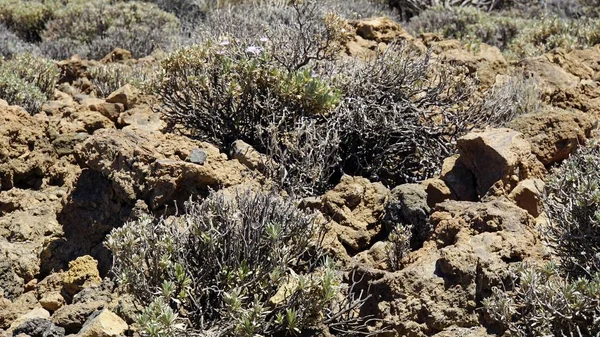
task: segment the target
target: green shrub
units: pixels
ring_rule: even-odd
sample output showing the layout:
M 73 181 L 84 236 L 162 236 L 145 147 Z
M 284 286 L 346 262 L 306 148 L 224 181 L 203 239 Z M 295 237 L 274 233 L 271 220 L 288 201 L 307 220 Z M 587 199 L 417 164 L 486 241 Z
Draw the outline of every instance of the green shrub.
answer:
M 167 219 L 143 218 L 112 231 L 105 243 L 115 256 L 113 270 L 118 279 L 140 302 L 149 306 L 138 321 L 146 331 L 153 329 L 158 333 L 176 329 L 172 323 L 183 324 L 189 322 L 188 330 L 219 331 L 219 335 L 236 336 L 276 335 L 287 332 L 294 334 L 322 324 L 339 329 L 346 329 L 345 323 L 357 323 L 357 331 L 361 330 L 360 319 L 355 311 L 362 301 L 351 296 L 339 303 L 338 296 L 342 290 L 341 276 L 335 269 L 331 261 L 323 258 L 320 245 L 320 225 L 313 216 L 297 209 L 293 204 L 273 195 L 238 190 L 229 195 L 214 193 L 201 203 L 187 202 L 185 214 Z M 342 308 L 349 308 L 350 318 L 340 322 Z
M 563 19 L 556 17 L 551 17 L 538 20 L 528 20 L 523 30 L 513 41 L 509 47 L 511 54 L 517 57 L 523 57 L 539 55 L 558 47 L 570 50 L 577 48 L 586 48 L 600 43 L 600 20 L 596 20 L 580 19 L 576 20 L 568 19 Z
M 542 267 L 521 265 L 513 275 L 514 281 L 506 292 L 494 287 L 492 296 L 483 300 L 483 304 L 487 314 L 493 323 L 506 332 L 505 336 L 597 336 L 600 332 L 600 273 L 596 272 L 587 278 L 571 278 L 563 276 L 552 263 Z
M 140 89 L 145 89 L 147 85 L 155 81 L 155 78 L 159 77 L 161 69 L 159 65 L 141 63 L 135 64 L 110 63 L 106 64 L 102 64 L 88 68 L 88 76 L 95 88 L 98 97 L 106 97 L 116 90 L 127 84 L 132 85 Z
M 490 14 L 476 8 L 468 7 L 447 8 L 439 7 L 435 7 L 425 11 L 418 16 L 411 19 L 408 27 L 413 32 L 417 34 L 428 32 L 441 34 L 446 38 L 451 38 L 460 39 L 474 44 L 485 43 L 495 46 L 501 49 L 505 49 L 523 27 L 523 20 L 517 18 L 495 14 Z
M 22 54 L 13 57 L 12 59 L 0 61 L 0 70 L 2 73 L 2 79 L 0 92 L 0 96 L 12 105 L 20 105 L 32 114 L 36 113 L 44 102 L 53 97 L 54 89 L 59 77 L 59 71 L 55 64 L 51 61 L 46 59 L 28 54 Z
M 420 14 L 428 9 L 436 7 L 441 7 L 443 6 L 447 8 L 458 7 L 472 7 L 489 11 L 504 6 L 505 1 L 501 0 L 500 1 L 494 0 L 387 0 L 388 4 L 392 7 L 397 9 L 405 20 Z
M 587 146 L 581 148 L 548 176 L 543 200 L 545 211 L 550 221 L 544 228 L 543 234 L 547 241 L 561 261 L 560 267 L 571 275 L 584 275 L 600 271 L 600 210 L 600 143 L 593 142 Z
M 541 91 L 535 78 L 525 78 L 522 73 L 516 73 L 507 78 L 506 80 L 495 84 L 487 93 L 485 97 L 482 109 L 482 113 L 486 116 L 488 120 L 487 124 L 494 127 L 502 127 L 513 119 L 522 114 L 538 112 L 542 108 Z
M 22 107 L 31 114 L 38 112 L 46 98 L 44 94 L 40 90 L 40 89 L 20 78 L 8 67 L 0 66 L 0 97 L 5 100 L 11 105 L 18 105 Z
M 290 192 L 310 193 L 324 188 L 335 164 L 336 136 L 325 125 L 331 112 L 339 101 L 339 93 L 306 69 L 290 71 L 282 67 L 273 58 L 266 47 L 241 45 L 232 40 L 224 40 L 220 43 L 209 43 L 182 49 L 174 53 L 163 62 L 165 76 L 159 84 L 157 92 L 162 101 L 164 114 L 170 126 L 189 136 L 210 142 L 226 149 L 236 140 L 242 140 L 269 156 L 281 166 L 268 166 L 270 177 L 279 182 Z
M 141 57 L 149 55 L 155 48 L 167 48 L 178 31 L 180 23 L 176 17 L 159 9 L 155 5 L 137 1 L 112 3 L 108 0 L 81 1 L 70 2 L 65 6 L 54 13 L 53 19 L 48 22 L 45 30 L 42 35 L 44 42 L 43 46 L 49 47 L 45 51 L 48 56 L 58 59 L 69 58 L 75 50 L 84 57 L 101 58 L 118 46 L 131 51 L 134 57 Z M 65 50 L 51 48 L 54 42 L 70 47 Z

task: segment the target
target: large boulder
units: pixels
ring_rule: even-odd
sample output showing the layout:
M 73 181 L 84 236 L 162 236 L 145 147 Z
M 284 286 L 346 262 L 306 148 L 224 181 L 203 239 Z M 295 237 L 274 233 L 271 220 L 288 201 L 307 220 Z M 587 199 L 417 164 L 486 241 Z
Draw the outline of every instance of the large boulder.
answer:
M 542 178 L 545 173 L 545 169 L 532 152 L 532 148 L 530 144 L 521 133 L 510 129 L 503 128 L 499 129 L 491 129 L 481 132 L 472 132 L 458 139 L 457 144 L 460 155 L 459 160 L 472 172 L 476 179 L 476 189 L 480 198 L 487 194 L 494 195 L 508 194 L 521 180 L 531 178 Z

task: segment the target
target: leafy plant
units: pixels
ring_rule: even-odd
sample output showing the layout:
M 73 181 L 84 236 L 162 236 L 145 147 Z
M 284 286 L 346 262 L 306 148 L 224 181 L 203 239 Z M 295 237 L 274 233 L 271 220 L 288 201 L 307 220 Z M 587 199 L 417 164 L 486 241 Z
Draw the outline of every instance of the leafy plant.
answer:
M 522 265 L 513 273 L 512 284 L 508 285 L 508 292 L 493 287 L 493 295 L 483 300 L 484 307 L 491 320 L 509 335 L 520 336 L 593 336 L 600 333 L 600 273 L 591 274 L 589 278 L 570 278 L 562 275 L 556 265 L 551 263 L 541 267 Z
M 288 332 L 295 333 L 324 324 L 344 329 L 345 323 L 357 325 L 356 332 L 365 329 L 356 323 L 363 319 L 352 313 L 364 302 L 364 298 L 348 297 L 340 302 L 337 297 L 343 290 L 341 279 L 331 260 L 323 258 L 320 245 L 320 227 L 314 216 L 299 210 L 291 203 L 273 195 L 237 190 L 231 195 L 214 193 L 201 203 L 189 201 L 184 214 L 166 219 L 144 217 L 112 231 L 105 243 L 114 255 L 114 272 L 118 279 L 142 303 L 150 305 L 141 322 L 145 328 L 156 327 L 156 335 L 175 328 L 175 324 L 189 323 L 187 331 L 218 331 L 222 335 L 253 336 Z
M 63 59 L 70 57 L 74 51 L 85 57 L 96 58 L 101 58 L 118 46 L 131 51 L 134 57 L 141 57 L 149 55 L 154 49 L 168 47 L 173 37 L 178 33 L 179 21 L 174 15 L 164 12 L 154 5 L 142 2 L 133 1 L 123 2 L 113 2 L 106 0 L 96 0 L 92 1 L 77 1 L 71 2 L 56 11 L 53 17 L 47 24 L 42 36 L 44 41 L 43 48 L 46 54 L 53 58 Z M 61 49 L 52 47 L 56 41 L 60 45 L 69 48 Z
M 34 56 L 30 54 L 20 54 L 8 60 L 0 60 L 0 71 L 2 74 L 0 81 L 0 96 L 10 104 L 15 105 L 19 105 L 32 114 L 36 113 L 44 102 L 53 96 L 55 86 L 59 77 L 59 71 L 54 62 L 43 58 Z
M 600 271 L 600 146 L 597 142 L 592 142 L 587 146 L 581 148 L 548 176 L 543 201 L 545 211 L 549 219 L 549 223 L 543 227 L 543 233 L 548 243 L 560 259 L 560 267 L 571 275 L 585 275 Z

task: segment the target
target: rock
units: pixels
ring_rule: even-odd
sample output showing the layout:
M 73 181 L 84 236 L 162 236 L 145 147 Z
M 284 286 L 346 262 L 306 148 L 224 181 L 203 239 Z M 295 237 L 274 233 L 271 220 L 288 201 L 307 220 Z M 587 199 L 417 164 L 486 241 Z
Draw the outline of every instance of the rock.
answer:
M 115 128 L 114 123 L 109 119 L 98 112 L 89 110 L 81 110 L 74 112 L 71 118 L 73 122 L 80 125 L 87 133 L 92 134 L 97 130 L 109 128 Z
M 52 315 L 52 322 L 58 326 L 63 327 L 67 333 L 76 333 L 80 331 L 87 319 L 95 312 L 104 308 L 108 303 L 101 301 L 95 301 L 93 302 L 71 304 L 63 306 Z
M 532 153 L 531 145 L 526 141 L 521 133 L 505 128 L 470 133 L 460 138 L 457 143 L 460 155 L 459 160 L 472 172 L 476 179 L 476 188 L 478 195 L 482 197 L 489 193 L 492 195 L 507 194 L 513 189 L 520 180 L 531 178 L 542 178 L 545 174 L 545 168 L 535 157 Z
M 0 251 L 0 272 L 0 296 L 10 300 L 19 297 L 23 293 L 24 287 L 24 282 L 23 278 L 19 277 L 14 270 L 12 262 L 6 255 L 1 249 Z
M 73 154 L 75 146 L 79 144 L 89 137 L 89 133 L 78 132 L 80 133 L 74 133 L 62 134 L 56 137 L 52 143 L 55 149 L 56 153 L 60 156 L 68 155 Z
M 167 204 L 172 205 L 173 200 L 183 201 L 194 195 L 206 193 L 211 188 L 227 187 L 250 181 L 253 177 L 242 175 L 248 169 L 236 160 L 230 160 L 215 147 L 209 144 L 191 140 L 185 137 L 168 134 L 158 134 L 137 129 L 120 131 L 114 130 L 101 130 L 81 144 L 76 150 L 75 156 L 81 165 L 101 174 L 109 180 L 117 197 L 125 204 L 133 205 L 139 199 L 144 200 L 152 210 Z M 201 149 L 207 156 L 202 166 L 185 161 L 189 157 L 194 149 Z
M 123 62 L 131 59 L 132 55 L 130 51 L 120 48 L 116 48 L 100 60 L 101 64 L 102 63 Z
M 31 310 L 25 314 L 13 321 L 8 330 L 8 332 L 12 332 L 13 331 L 18 327 L 30 320 L 35 319 L 47 319 L 50 317 L 50 313 L 46 310 L 42 308 L 38 307 Z
M 13 322 L 21 316 L 25 314 L 33 309 L 38 305 L 36 297 L 33 292 L 28 292 L 11 301 L 0 296 L 0 330 L 9 328 Z
M 375 238 L 383 231 L 381 221 L 385 212 L 385 205 L 389 195 L 389 190 L 380 183 L 372 183 L 364 178 L 344 175 L 341 179 L 340 183 L 321 197 L 320 202 L 315 205 L 328 221 L 327 241 L 330 249 L 339 257 L 348 261 L 350 257 L 370 247 L 375 242 Z
M 192 163 L 200 165 L 204 164 L 205 160 L 206 160 L 207 156 L 206 152 L 201 149 L 197 148 L 196 149 L 192 149 L 191 153 L 187 160 Z
M 544 165 L 549 165 L 564 160 L 591 136 L 591 132 L 594 127 L 595 119 L 591 115 L 579 112 L 569 112 L 558 109 L 552 109 L 541 113 L 521 115 L 509 123 L 508 127 L 523 133 L 526 139 L 531 143 L 533 152 Z
M 24 334 L 31 337 L 62 337 L 66 334 L 64 328 L 58 327 L 53 324 L 50 320 L 43 318 L 33 318 L 22 323 L 18 327 L 13 330 L 13 336 L 16 336 L 20 334 Z
M 391 192 L 391 195 L 385 207 L 385 215 L 383 220 L 389 231 L 396 226 L 407 225 L 412 225 L 413 237 L 411 246 L 415 248 L 419 247 L 429 234 L 431 229 L 428 223 L 428 217 L 431 210 L 427 203 L 427 194 L 423 185 L 419 184 L 404 184 L 394 188 Z
M 539 81 L 545 95 L 552 96 L 558 91 L 568 91 L 577 87 L 579 82 L 579 78 L 568 72 L 559 65 L 552 62 L 547 55 L 528 58 L 521 60 L 519 64 L 521 67 L 534 74 Z
M 86 255 L 78 258 L 76 260 L 69 262 L 69 270 L 63 274 L 63 283 L 65 291 L 71 296 L 76 294 L 84 288 L 89 287 L 96 284 L 100 284 L 102 281 L 99 275 L 98 268 L 98 262 L 90 256 Z
M 462 45 L 453 41 L 444 40 L 439 42 L 432 43 L 433 50 L 439 54 L 441 59 L 446 63 L 450 63 L 453 67 L 460 66 L 466 67 L 472 75 L 476 74 L 484 87 L 490 87 L 494 85 L 497 74 L 505 73 L 507 68 L 508 64 L 501 51 L 496 47 L 491 46 L 484 43 L 480 44 L 479 50 L 475 53 L 464 49 Z
M 120 115 L 125 109 L 123 104 L 119 103 L 111 103 L 102 101 L 101 103 L 92 104 L 87 107 L 92 111 L 96 111 L 113 122 L 117 122 Z
M 81 330 L 76 336 L 79 337 L 114 337 L 121 336 L 128 328 L 127 323 L 114 313 L 106 309 L 104 309 L 96 315 L 91 316 Z
M 123 127 L 124 131 L 139 129 L 149 132 L 156 132 L 163 129 L 165 125 L 164 121 L 161 118 L 159 113 L 155 112 L 147 105 L 141 104 L 120 114 L 117 123 L 120 127 Z
M 382 270 L 387 270 L 389 267 L 389 248 L 390 243 L 383 241 L 379 241 L 374 244 L 368 250 L 358 253 L 354 258 L 357 262 L 365 266 Z
M 257 151 L 250 145 L 241 140 L 237 140 L 232 144 L 231 151 L 231 157 L 237 160 L 244 165 L 252 170 L 256 169 L 263 173 L 266 168 L 266 163 L 270 163 L 270 159 L 265 155 Z
M 52 293 L 47 293 L 43 295 L 39 301 L 39 302 L 43 308 L 51 312 L 55 312 L 57 310 L 65 304 L 65 301 L 62 295 L 58 292 L 50 292 Z
M 128 84 L 126 84 L 112 93 L 106 98 L 106 102 L 111 103 L 118 103 L 122 104 L 125 108 L 126 111 L 134 107 L 134 105 L 139 101 L 140 91 L 136 88 Z
M 442 166 L 440 178 L 450 189 L 452 193 L 456 196 L 457 200 L 470 201 L 476 201 L 478 198 L 476 187 L 476 180 L 473 174 L 459 159 L 460 155 L 455 155 L 445 159 Z
M 425 190 L 427 195 L 427 205 L 431 208 L 435 207 L 435 205 L 439 203 L 449 199 L 456 200 L 456 197 L 449 187 L 442 179 L 436 178 L 432 178 L 424 181 L 421 184 L 425 186 Z
M 356 34 L 364 39 L 387 43 L 398 40 L 398 39 L 411 41 L 415 39 L 398 23 L 386 17 L 380 17 L 363 20 L 351 20 L 347 23 L 356 28 Z
M 522 181 L 513 189 L 509 195 L 509 198 L 515 202 L 519 207 L 527 211 L 531 215 L 536 218 L 541 214 L 543 206 L 541 200 L 544 188 L 544 182 L 539 179 L 527 179 Z
M 53 150 L 46 136 L 47 122 L 43 117 L 32 117 L 23 109 L 15 107 L 0 108 L 0 191 L 11 189 L 16 186 L 23 188 L 40 188 L 46 172 L 55 161 L 51 154 Z
M 424 243 L 422 248 L 409 253 L 402 261 L 403 268 L 395 273 L 362 268 L 357 271 L 363 277 L 364 287 L 369 287 L 372 296 L 362 308 L 391 323 L 390 327 L 400 336 L 431 336 L 437 333 L 454 331 L 458 325 L 464 333 L 472 331 L 479 333 L 480 299 L 490 295 L 492 288 L 510 280 L 509 269 L 519 263 L 542 260 L 547 254 L 538 237 L 535 221 L 529 214 L 506 199 L 496 199 L 485 203 L 460 201 L 448 201 L 438 204 L 430 219 L 434 229 L 432 236 Z

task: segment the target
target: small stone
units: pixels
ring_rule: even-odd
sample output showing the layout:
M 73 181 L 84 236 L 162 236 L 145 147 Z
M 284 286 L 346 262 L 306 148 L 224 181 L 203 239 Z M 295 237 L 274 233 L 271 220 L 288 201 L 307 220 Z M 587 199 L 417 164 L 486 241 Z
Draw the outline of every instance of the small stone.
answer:
M 537 218 L 541 214 L 542 210 L 541 198 L 544 188 L 544 182 L 539 179 L 527 179 L 520 182 L 509 195 L 509 198 L 515 202 L 519 207 L 525 210 L 534 217 Z
M 47 309 L 48 311 L 53 312 L 57 310 L 65 304 L 65 301 L 63 297 L 60 293 L 56 292 L 50 292 L 52 293 L 45 294 L 39 301 L 43 308 Z
M 46 310 L 42 308 L 38 307 L 31 310 L 25 314 L 21 316 L 14 321 L 12 323 L 8 330 L 8 332 L 12 332 L 14 330 L 22 324 L 29 320 L 41 318 L 42 319 L 46 319 L 50 318 L 50 313 Z
M 122 335 L 128 328 L 127 323 L 122 319 L 111 311 L 104 309 L 96 315 L 92 315 L 86 322 L 80 332 L 75 336 L 80 337 L 114 337 Z
M 63 276 L 63 283 L 65 291 L 70 295 L 74 295 L 86 287 L 101 283 L 101 279 L 98 270 L 98 262 L 90 256 L 86 255 L 78 258 L 76 260 L 69 262 L 69 269 Z
M 201 149 L 197 148 L 192 150 L 190 155 L 188 159 L 190 162 L 195 163 L 201 165 L 203 165 L 207 157 L 207 156 L 206 152 Z
M 140 93 L 138 89 L 128 84 L 126 84 L 112 93 L 106 98 L 106 102 L 111 103 L 122 103 L 126 110 L 133 108 L 138 101 Z

